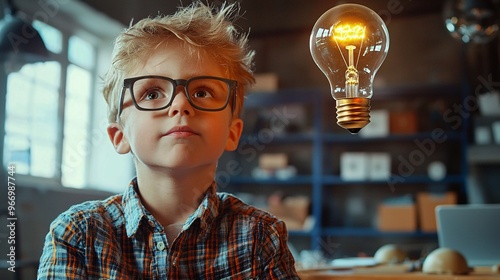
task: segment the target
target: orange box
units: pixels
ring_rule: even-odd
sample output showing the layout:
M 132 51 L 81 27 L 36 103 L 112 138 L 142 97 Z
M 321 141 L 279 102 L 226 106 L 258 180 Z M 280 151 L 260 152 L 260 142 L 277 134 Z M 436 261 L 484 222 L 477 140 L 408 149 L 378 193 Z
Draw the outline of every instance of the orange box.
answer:
M 389 120 L 390 124 L 390 129 L 391 133 L 398 134 L 412 134 L 418 132 L 418 126 L 416 113 L 412 111 L 400 111 L 402 112 L 396 111 L 398 112 L 391 112 Z
M 270 170 L 274 170 L 286 168 L 288 165 L 288 158 L 287 154 L 283 153 L 264 153 L 259 156 L 259 166 L 261 169 Z
M 436 194 L 425 192 L 421 192 L 417 194 L 418 216 L 420 229 L 424 232 L 436 232 L 437 230 L 435 211 L 436 206 L 440 205 L 457 204 L 457 198 L 455 192 L 449 192 Z
M 378 229 L 381 231 L 400 231 L 409 232 L 417 230 L 417 222 L 416 207 L 414 204 L 400 205 L 396 205 L 382 204 L 378 206 Z
M 255 81 L 255 82 L 248 90 L 249 94 L 251 92 L 272 93 L 277 91 L 279 87 L 279 79 L 277 74 L 273 73 L 259 73 L 254 75 Z
M 297 230 L 304 229 L 304 224 L 309 215 L 309 211 L 310 199 L 305 196 L 291 196 L 281 199 L 268 199 L 268 208 L 269 212 L 284 221 L 286 225 L 288 230 Z

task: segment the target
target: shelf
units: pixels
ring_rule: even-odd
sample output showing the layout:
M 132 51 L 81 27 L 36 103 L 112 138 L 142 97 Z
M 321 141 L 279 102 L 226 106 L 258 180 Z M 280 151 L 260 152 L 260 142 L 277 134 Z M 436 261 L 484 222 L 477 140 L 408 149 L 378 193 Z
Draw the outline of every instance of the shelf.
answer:
M 431 184 L 440 183 L 445 184 L 462 183 L 464 179 L 461 175 L 453 175 L 447 176 L 441 180 L 434 180 L 427 176 L 423 176 L 413 175 L 414 176 L 403 177 L 402 180 L 395 183 L 400 184 Z M 372 180 L 374 181 L 367 180 L 363 180 L 349 181 L 343 180 L 340 176 L 330 175 L 324 175 L 323 178 L 323 184 L 338 185 L 378 185 L 391 183 L 390 179 L 384 180 Z
M 468 162 L 472 164 L 500 164 L 500 145 L 477 145 L 473 146 L 469 146 L 467 149 L 467 154 Z
M 437 97 L 435 96 L 448 97 L 455 97 L 459 96 L 464 91 L 461 87 L 457 85 L 447 84 L 434 84 L 436 85 L 404 86 L 385 86 L 381 88 L 375 87 L 374 90 L 374 95 L 371 100 L 380 101 L 386 101 L 425 97 L 429 98 L 429 99 Z
M 288 104 L 313 104 L 319 102 L 319 98 L 311 97 L 314 95 L 319 95 L 324 93 L 324 90 L 314 89 L 303 90 L 299 89 L 289 89 L 287 90 L 281 90 L 277 92 L 271 93 L 261 93 L 257 92 L 247 95 L 245 101 L 245 109 L 256 108 L 268 107 L 273 106 L 280 106 Z
M 362 143 L 385 142 L 408 142 L 425 139 L 433 139 L 432 132 L 423 132 L 425 133 L 393 135 L 378 137 L 362 137 L 358 135 L 328 133 L 323 136 L 324 142 L 328 144 L 351 144 Z M 273 135 L 271 143 L 277 144 L 284 143 L 297 143 L 312 142 L 315 138 L 314 132 L 305 133 L 301 133 L 279 134 Z M 241 142 L 251 142 L 259 138 L 259 134 L 247 134 L 241 136 Z M 461 134 L 454 131 L 446 132 L 447 136 L 447 140 L 457 141 L 461 139 Z
M 311 133 L 297 133 L 295 134 L 273 134 L 272 139 L 268 139 L 269 135 L 261 136 L 257 134 L 247 134 L 241 136 L 240 143 L 253 143 L 257 141 L 259 143 L 270 141 L 269 143 L 277 144 L 296 143 L 303 143 L 312 142 L 315 136 Z M 265 138 L 265 141 L 261 139 L 259 138 Z
M 387 237 L 415 237 L 436 238 L 437 234 L 434 232 L 424 232 L 420 231 L 406 232 L 398 232 L 380 231 L 376 229 L 372 228 L 362 228 L 346 227 L 338 228 L 328 227 L 330 228 L 325 228 L 321 231 L 321 235 L 326 236 L 349 237 L 378 237 L 382 236 Z
M 286 185 L 297 185 L 312 184 L 313 180 L 312 176 L 307 176 L 299 175 L 293 177 L 289 179 L 284 179 L 286 180 L 276 178 L 262 179 L 255 178 L 250 176 L 243 176 L 231 177 L 231 184 L 263 184 Z
M 409 134 L 396 134 L 380 137 L 362 137 L 359 135 L 341 134 L 329 133 L 324 135 L 325 142 L 331 144 L 347 144 L 362 143 L 385 142 L 409 142 L 417 140 L 428 139 L 433 139 L 433 132 L 421 132 L 423 133 Z M 456 141 L 461 139 L 461 133 L 454 131 L 446 131 L 447 140 L 452 140 Z
M 312 231 L 298 230 L 289 230 L 288 232 L 289 236 L 300 236 L 309 237 L 313 235 Z

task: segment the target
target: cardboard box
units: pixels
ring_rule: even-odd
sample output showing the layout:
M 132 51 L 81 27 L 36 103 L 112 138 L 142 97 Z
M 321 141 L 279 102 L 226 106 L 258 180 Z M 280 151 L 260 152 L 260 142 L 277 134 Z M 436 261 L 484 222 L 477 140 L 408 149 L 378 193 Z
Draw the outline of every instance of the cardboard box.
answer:
M 391 133 L 396 134 L 412 134 L 418 132 L 418 126 L 416 113 L 412 111 L 402 111 L 400 112 L 391 112 L 390 117 L 390 129 Z
M 417 221 L 416 208 L 415 204 L 399 205 L 381 204 L 378 208 L 378 221 L 377 226 L 380 231 L 399 232 L 411 232 L 417 230 Z
M 436 206 L 440 205 L 457 204 L 457 198 L 455 192 L 449 192 L 436 194 L 424 192 L 419 192 L 417 196 L 418 213 L 420 229 L 424 232 L 437 232 L 437 227 L 435 213 Z
M 389 112 L 386 110 L 374 110 L 370 112 L 370 123 L 359 132 L 360 137 L 384 137 L 389 135 Z
M 259 156 L 259 168 L 266 170 L 274 170 L 286 168 L 288 165 L 288 158 L 287 154 L 283 153 L 264 153 Z
M 386 180 L 390 177 L 391 173 L 391 155 L 388 153 L 370 153 L 370 158 L 368 176 L 370 180 Z
M 486 116 L 499 116 L 500 114 L 500 93 L 493 91 L 495 92 L 491 92 L 483 94 L 477 95 L 478 99 L 479 107 L 481 115 Z
M 367 180 L 368 176 L 369 157 L 367 153 L 359 152 L 345 152 L 340 155 L 340 176 L 342 180 L 348 181 Z
M 483 145 L 486 144 L 490 144 L 491 142 L 491 136 L 489 127 L 483 126 L 476 126 L 474 130 L 474 134 L 475 144 Z
M 268 210 L 269 212 L 285 222 L 287 229 L 292 230 L 298 230 L 303 229 L 304 225 L 309 214 L 310 199 L 306 196 L 290 196 L 283 198 L 278 195 L 271 195 L 268 199 Z
M 249 93 L 250 92 L 253 92 L 272 93 L 277 91 L 279 86 L 279 84 L 278 86 L 279 80 L 277 74 L 273 73 L 259 73 L 254 75 L 255 79 L 255 83 L 251 87 L 247 89 Z

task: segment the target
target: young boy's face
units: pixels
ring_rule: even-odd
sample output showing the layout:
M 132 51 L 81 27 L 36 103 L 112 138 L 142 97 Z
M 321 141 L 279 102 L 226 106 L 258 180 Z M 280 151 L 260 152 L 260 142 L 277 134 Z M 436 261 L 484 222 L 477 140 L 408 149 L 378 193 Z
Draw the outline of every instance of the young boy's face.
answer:
M 176 90 L 176 94 L 170 107 L 157 111 L 140 111 L 133 106 L 129 90 L 126 91 L 123 102 L 124 106 L 121 115 L 121 124 L 111 124 L 108 128 L 109 135 L 117 151 L 121 154 L 131 152 L 135 155 L 137 168 L 146 167 L 157 169 L 171 169 L 177 171 L 193 169 L 201 167 L 215 167 L 218 160 L 224 150 L 232 150 L 236 149 L 243 126 L 241 119 L 232 117 L 231 105 L 220 111 L 203 111 L 195 109 L 187 100 L 184 87 L 179 85 Z M 187 79 L 199 76 L 212 76 L 228 78 L 222 66 L 218 64 L 214 58 L 205 54 L 200 54 L 201 60 L 195 55 L 190 55 L 180 41 L 168 42 L 168 46 L 158 48 L 144 63 L 142 67 L 128 74 L 127 78 L 148 75 L 158 75 L 178 79 Z

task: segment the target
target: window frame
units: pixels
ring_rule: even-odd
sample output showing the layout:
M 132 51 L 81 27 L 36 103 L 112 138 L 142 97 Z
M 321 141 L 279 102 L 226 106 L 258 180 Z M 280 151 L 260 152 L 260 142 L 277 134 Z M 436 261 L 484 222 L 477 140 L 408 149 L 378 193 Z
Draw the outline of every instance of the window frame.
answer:
M 56 151 L 56 157 L 55 172 L 53 177 L 43 177 L 30 174 L 17 174 L 20 184 L 29 185 L 59 187 L 66 187 L 62 181 L 63 176 L 64 136 L 64 128 L 66 119 L 65 110 L 68 84 L 68 73 L 70 65 L 74 65 L 83 69 L 89 72 L 91 79 L 89 87 L 91 88 L 90 98 L 88 101 L 90 112 L 89 120 L 87 120 L 88 125 L 85 130 L 89 131 L 92 129 L 93 117 L 93 105 L 95 96 L 94 91 L 97 80 L 97 58 L 98 46 L 95 44 L 96 38 L 87 39 L 92 36 L 79 32 L 69 32 L 50 23 L 45 23 L 59 30 L 62 36 L 62 48 L 60 53 L 54 53 L 50 51 L 50 60 L 57 61 L 60 65 L 60 70 L 59 77 L 60 81 L 58 91 L 58 102 L 53 106 L 57 106 L 57 114 L 56 129 L 57 133 L 55 145 Z M 95 54 L 93 58 L 93 68 L 90 69 L 82 65 L 71 62 L 69 58 L 69 41 L 72 36 L 78 36 L 91 44 Z M 88 178 L 88 171 L 89 161 L 87 156 L 85 163 L 85 178 Z M 9 78 L 7 74 L 6 78 L 8 83 Z
M 84 69 L 89 72 L 91 76 L 91 82 L 89 86 L 91 89 L 90 97 L 88 105 L 90 113 L 87 122 L 87 131 L 91 131 L 94 120 L 94 107 L 95 91 L 97 83 L 98 55 L 100 45 L 104 43 L 102 39 L 87 32 L 80 27 L 75 26 L 66 22 L 61 23 L 56 20 L 52 20 L 49 22 L 42 22 L 60 31 L 62 35 L 62 48 L 60 53 L 56 53 L 49 51 L 49 60 L 60 62 L 60 82 L 58 92 L 58 102 L 53 106 L 58 106 L 57 111 L 57 120 L 55 124 L 57 133 L 55 145 L 56 145 L 56 155 L 55 172 L 53 177 L 45 177 L 28 174 L 15 174 L 19 185 L 32 186 L 39 188 L 55 187 L 59 188 L 72 186 L 65 186 L 62 181 L 63 175 L 62 167 L 63 169 L 64 130 L 66 117 L 65 114 L 67 89 L 68 85 L 68 69 L 71 64 Z M 93 63 L 93 69 L 71 62 L 69 58 L 69 41 L 72 36 L 77 36 L 91 44 L 94 52 Z M 88 181 L 89 173 L 90 157 L 87 153 L 85 161 L 85 181 Z M 6 85 L 8 85 L 9 74 L 6 75 Z M 80 188 L 86 188 L 86 184 Z M 6 138 L 7 131 L 4 135 Z
M 108 124 L 107 107 L 101 93 L 102 89 L 101 79 L 108 69 L 111 63 L 111 55 L 115 38 L 128 26 L 97 11 L 85 3 L 78 1 L 40 1 L 35 3 L 29 0 L 20 0 L 15 3 L 28 20 L 35 18 L 56 28 L 65 34 L 76 35 L 89 42 L 96 48 L 96 57 L 95 71 L 93 78 L 95 82 L 91 89 L 93 100 L 90 105 L 92 110 L 89 121 L 90 129 L 87 141 L 90 146 L 87 154 L 86 169 L 86 184 L 81 190 L 89 189 L 117 193 L 121 193 L 129 185 L 130 181 L 135 175 L 135 169 L 133 159 L 130 155 L 121 155 L 116 153 L 109 139 L 106 129 Z M 61 176 L 56 179 L 49 179 L 40 177 L 22 176 L 17 174 L 16 182 L 21 186 L 45 189 L 56 188 L 69 189 L 62 185 Z M 61 85 L 60 90 L 65 90 L 66 85 Z M 64 122 L 58 127 L 62 130 Z

